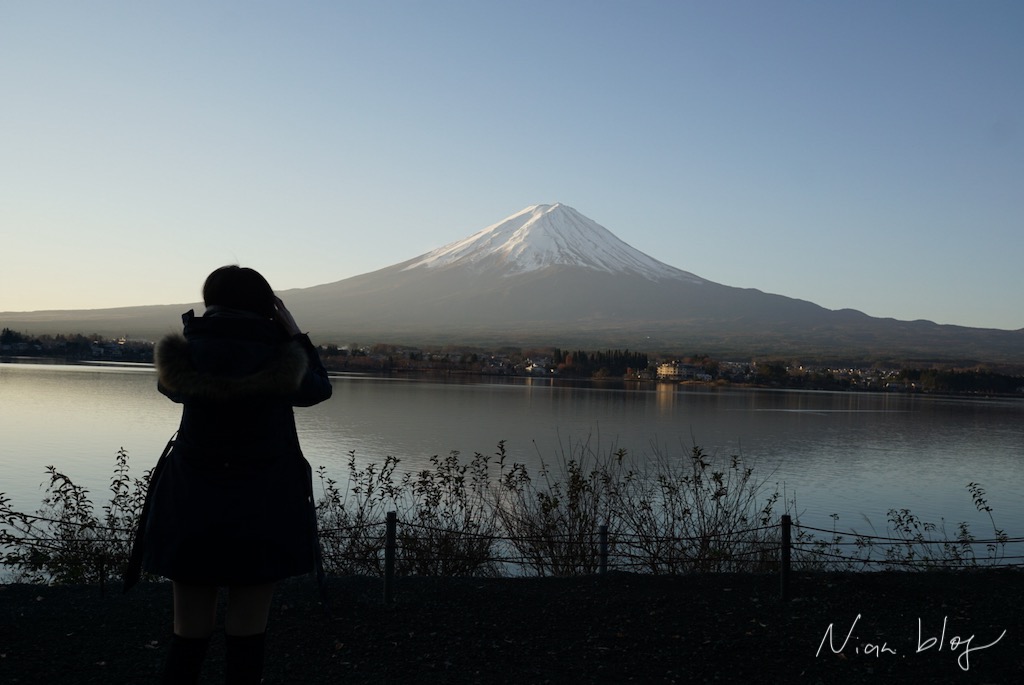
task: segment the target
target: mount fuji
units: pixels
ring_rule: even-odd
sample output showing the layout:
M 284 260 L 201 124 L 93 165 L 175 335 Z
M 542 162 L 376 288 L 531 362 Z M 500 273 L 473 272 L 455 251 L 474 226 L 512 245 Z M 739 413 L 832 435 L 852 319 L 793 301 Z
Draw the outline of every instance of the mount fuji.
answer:
M 354 339 L 442 343 L 577 345 L 651 350 L 702 351 L 719 355 L 795 355 L 837 359 L 900 358 L 1003 361 L 1010 358 L 1024 360 L 1024 331 L 1002 331 L 873 318 L 852 309 L 829 310 L 807 301 L 719 284 L 666 264 L 626 244 L 607 229 L 567 205 L 557 204 L 531 206 L 460 240 L 396 265 L 345 280 L 286 293 L 286 301 L 301 305 L 325 330 Z
M 565 204 L 530 206 L 463 239 L 389 267 L 332 283 L 280 293 L 298 319 L 319 342 L 541 346 L 632 349 L 651 352 L 706 353 L 722 358 L 747 358 L 764 355 L 851 361 L 974 361 L 1024 364 L 1024 331 L 992 330 L 875 318 L 851 309 L 829 310 L 807 301 L 719 284 L 666 264 L 626 244 L 608 230 Z M 35 333 L 76 331 L 153 338 L 174 327 L 180 312 L 194 305 L 161 305 L 118 309 L 0 314 L 4 326 Z

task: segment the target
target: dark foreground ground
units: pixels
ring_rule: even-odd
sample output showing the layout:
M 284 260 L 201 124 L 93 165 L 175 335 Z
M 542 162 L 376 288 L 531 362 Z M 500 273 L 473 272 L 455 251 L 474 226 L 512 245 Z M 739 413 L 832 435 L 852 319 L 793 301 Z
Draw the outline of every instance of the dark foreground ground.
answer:
M 393 604 L 383 604 L 381 580 L 370 578 L 331 578 L 332 617 L 326 617 L 313 581 L 301 578 L 281 584 L 272 612 L 265 683 L 740 683 L 1024 683 L 1024 571 L 952 572 L 794 575 L 791 602 L 780 602 L 776 575 L 700 575 L 677 577 L 619 575 L 585 578 L 478 579 L 409 578 L 397 580 Z M 102 596 L 98 587 L 0 586 L 0 683 L 154 683 L 171 632 L 170 589 L 167 584 L 143 584 L 124 596 L 114 587 Z M 222 683 L 223 641 L 213 639 L 203 683 Z

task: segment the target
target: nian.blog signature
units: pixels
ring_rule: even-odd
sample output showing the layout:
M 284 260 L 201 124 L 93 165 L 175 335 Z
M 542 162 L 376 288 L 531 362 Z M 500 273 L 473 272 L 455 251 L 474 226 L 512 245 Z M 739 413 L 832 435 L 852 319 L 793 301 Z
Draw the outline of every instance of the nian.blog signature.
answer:
M 918 654 L 934 650 L 936 654 L 946 652 L 955 655 L 957 665 L 964 671 L 969 671 L 971 655 L 993 647 L 1007 634 L 1005 629 L 993 641 L 982 644 L 976 635 L 948 634 L 948 617 L 943 617 L 941 629 L 937 634 L 931 630 L 926 630 L 920 617 L 917 621 L 917 630 L 916 645 L 912 643 L 908 653 Z M 843 637 L 841 633 L 837 635 L 834 622 L 829 624 L 819 645 L 815 657 L 820 656 L 824 652 L 830 651 L 835 654 L 852 653 L 858 655 L 878 658 L 899 656 L 904 648 L 891 645 L 885 640 L 862 641 L 855 632 L 862 615 L 858 614 Z

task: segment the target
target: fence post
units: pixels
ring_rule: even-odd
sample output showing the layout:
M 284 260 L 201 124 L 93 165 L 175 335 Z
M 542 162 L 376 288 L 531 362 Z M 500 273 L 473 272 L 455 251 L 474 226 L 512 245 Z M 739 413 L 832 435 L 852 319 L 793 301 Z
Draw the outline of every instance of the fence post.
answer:
M 599 563 L 598 574 L 603 575 L 607 574 L 608 558 L 609 551 L 608 546 L 608 524 L 599 525 Z
M 781 515 L 781 537 L 780 560 L 780 597 L 782 601 L 788 601 L 790 597 L 790 572 L 791 550 L 791 519 L 790 515 Z
M 105 588 L 106 574 L 105 554 L 100 553 L 97 558 L 97 569 L 99 585 L 101 596 L 105 596 L 106 586 Z
M 383 598 L 385 603 L 390 603 L 393 598 L 393 587 L 395 571 L 397 513 L 393 511 L 387 512 L 386 519 L 385 562 L 383 589 Z

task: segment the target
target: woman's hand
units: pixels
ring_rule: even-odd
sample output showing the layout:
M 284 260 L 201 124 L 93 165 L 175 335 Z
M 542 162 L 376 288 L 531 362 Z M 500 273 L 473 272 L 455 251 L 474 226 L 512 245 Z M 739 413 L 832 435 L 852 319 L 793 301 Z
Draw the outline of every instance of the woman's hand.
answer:
M 284 329 L 289 336 L 302 334 L 294 318 L 284 304 L 280 297 L 275 297 L 275 313 L 274 320 L 278 322 Z

